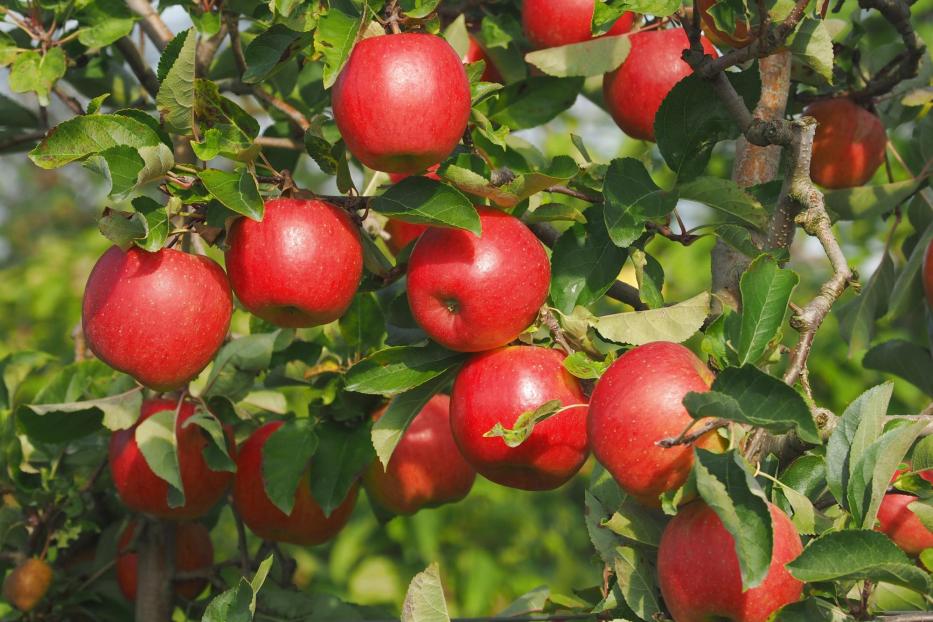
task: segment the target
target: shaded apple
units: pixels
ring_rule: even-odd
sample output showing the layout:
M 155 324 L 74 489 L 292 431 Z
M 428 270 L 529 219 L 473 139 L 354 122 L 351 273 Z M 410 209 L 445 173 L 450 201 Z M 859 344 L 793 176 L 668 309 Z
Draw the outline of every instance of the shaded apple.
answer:
M 208 529 L 203 524 L 194 522 L 180 522 L 175 529 L 175 539 L 174 566 L 176 572 L 192 572 L 209 570 L 213 564 L 214 552 Z M 116 574 L 118 585 L 122 594 L 128 601 L 136 600 L 138 577 L 138 553 L 130 550 L 138 527 L 136 521 L 131 521 L 122 532 L 117 544 Z M 178 580 L 174 582 L 175 594 L 187 600 L 194 600 L 208 584 L 207 578 Z
M 470 492 L 477 472 L 464 460 L 452 435 L 450 421 L 450 397 L 439 394 L 434 396 L 414 418 L 398 443 L 385 470 L 377 458 L 364 475 L 363 482 L 370 500 L 386 510 L 402 515 L 412 514 L 425 507 L 429 508 L 461 500 Z M 377 421 L 387 409 L 383 408 L 373 416 Z
M 549 490 L 565 484 L 580 468 L 588 456 L 586 424 L 586 398 L 578 382 L 563 366 L 564 355 L 556 350 L 533 346 L 512 346 L 474 355 L 463 367 L 457 375 L 451 397 L 451 424 L 454 437 L 464 457 L 484 477 L 502 485 L 528 490 Z M 516 447 L 509 447 L 502 438 L 483 436 L 499 423 L 506 429 L 512 429 L 521 414 L 532 411 L 552 400 L 559 400 L 562 405 L 572 407 L 537 423 L 529 437 Z
M 919 498 L 908 494 L 890 493 L 884 496 L 878 510 L 878 525 L 877 530 L 885 534 L 910 556 L 918 556 L 925 548 L 933 548 L 933 533 L 927 528 L 916 514 L 908 506 L 912 503 L 920 500 Z
M 333 89 L 332 98 L 334 118 L 349 151 L 366 166 L 375 170 L 400 173 L 416 173 L 442 161 L 453 151 L 465 132 L 471 109 L 470 86 L 461 59 L 445 40 L 434 35 L 405 33 L 366 38 L 356 44 Z
M 532 46 L 537 49 L 555 47 L 587 41 L 593 38 L 592 29 L 592 21 L 597 0 L 522 0 L 522 19 L 524 32 Z M 634 22 L 634 13 L 626 12 L 616 21 L 606 34 L 610 36 L 625 34 L 631 30 Z
M 682 404 L 686 393 L 708 391 L 714 375 L 690 350 L 681 345 L 667 342 L 654 342 L 631 349 L 611 365 L 599 380 L 591 397 L 588 419 L 588 433 L 594 454 L 599 462 L 610 472 L 621 487 L 644 504 L 658 506 L 658 497 L 661 493 L 678 488 L 685 482 L 693 463 L 693 449 L 689 444 L 665 448 L 655 444 L 662 439 L 678 436 L 693 420 Z M 721 441 L 714 430 L 702 438 L 697 444 L 709 449 L 721 448 Z
M 766 622 L 776 610 L 801 598 L 803 585 L 783 567 L 802 552 L 802 543 L 790 519 L 774 505 L 769 503 L 774 537 L 771 563 L 766 577 L 760 585 L 743 592 L 740 569 L 733 536 L 728 532 L 715 512 L 702 501 L 695 501 L 681 508 L 664 530 L 658 550 L 658 580 L 664 600 L 675 622 L 707 622 L 711 620 L 728 620 L 732 622 Z
M 109 445 L 109 464 L 115 488 L 122 502 L 131 510 L 163 518 L 182 519 L 198 518 L 208 513 L 224 495 L 234 475 L 229 472 L 211 470 L 204 458 L 203 451 L 208 444 L 213 442 L 200 426 L 192 424 L 186 426 L 185 422 L 195 414 L 195 404 L 188 401 L 183 402 L 177 416 L 175 429 L 178 463 L 185 494 L 185 504 L 176 508 L 171 508 L 167 501 L 169 485 L 151 470 L 136 441 L 136 430 L 142 422 L 158 412 L 173 411 L 177 408 L 177 400 L 154 399 L 143 402 L 140 418 L 132 428 L 116 431 L 112 434 Z M 232 444 L 228 439 L 228 449 L 232 449 Z
M 883 162 L 887 140 L 884 126 L 877 116 L 846 98 L 837 98 L 813 103 L 804 109 L 804 115 L 814 117 L 818 123 L 813 143 L 812 158 L 810 171 L 813 181 L 827 188 L 836 189 L 860 186 L 868 182 Z
M 550 280 L 550 264 L 543 246 L 529 229 L 519 219 L 498 210 L 479 207 L 482 236 L 460 229 L 434 227 L 423 233 L 411 253 L 408 269 L 408 297 L 414 318 L 432 339 L 453 350 L 473 352 L 495 348 L 513 341 L 534 321 L 547 296 Z
M 618 126 L 628 135 L 634 138 L 649 141 L 655 141 L 654 125 L 656 115 L 665 97 L 678 82 L 692 73 L 692 69 L 682 58 L 682 52 L 690 46 L 688 38 L 681 27 L 665 30 L 647 30 L 630 35 L 631 49 L 626 59 L 618 69 L 605 75 L 603 89 L 606 106 Z M 716 55 L 715 49 L 708 39 L 702 38 L 703 47 L 707 54 Z
M 463 59 L 465 63 L 469 64 L 481 60 L 485 62 L 485 69 L 479 80 L 483 82 L 504 83 L 504 79 L 496 67 L 493 61 L 474 37 L 470 35 L 467 52 Z
M 266 493 L 262 471 L 262 450 L 269 436 L 284 424 L 280 421 L 273 421 L 264 425 L 254 432 L 239 450 L 237 460 L 237 471 L 234 483 L 234 505 L 247 527 L 262 539 L 308 546 L 322 543 L 330 539 L 339 532 L 349 519 L 356 502 L 358 484 L 354 485 L 343 502 L 327 517 L 310 493 L 310 473 L 306 472 L 298 484 L 294 505 L 291 514 L 286 515 L 273 504 Z
M 151 253 L 135 247 L 125 251 L 112 246 L 97 262 L 89 277 L 83 298 L 82 323 L 88 347 L 102 360 L 115 369 L 129 374 L 148 387 L 162 392 L 180 388 L 197 375 L 211 360 L 225 340 L 233 308 L 230 287 L 224 270 L 209 258 L 167 249 Z
M 324 201 L 279 198 L 266 202 L 264 219 L 260 222 L 240 217 L 231 227 L 226 254 L 226 263 L 233 289 L 243 306 L 253 314 L 275 325 L 292 328 L 316 326 L 331 322 L 342 316 L 351 303 L 358 287 L 363 269 L 363 253 L 358 228 L 344 210 Z
M 927 248 L 925 255 L 922 273 L 923 285 L 928 303 L 933 310 L 933 241 L 932 239 Z
M 53 577 L 53 570 L 46 561 L 35 558 L 30 558 L 21 562 L 5 577 L 2 587 L 3 599 L 24 613 L 32 611 L 47 593 L 51 585 Z

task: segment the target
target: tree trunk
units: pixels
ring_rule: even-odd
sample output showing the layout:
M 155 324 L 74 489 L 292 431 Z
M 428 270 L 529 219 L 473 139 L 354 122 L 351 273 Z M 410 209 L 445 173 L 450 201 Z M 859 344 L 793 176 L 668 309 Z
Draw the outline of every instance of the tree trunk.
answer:
M 782 118 L 785 113 L 790 85 L 791 55 L 787 50 L 762 59 L 760 63 L 762 86 L 761 98 L 754 112 L 756 118 L 768 120 Z M 739 278 L 750 263 L 750 258 L 718 240 L 712 254 L 712 283 L 715 303 L 735 309 L 740 308 Z M 733 169 L 733 179 L 739 186 L 744 188 L 772 181 L 777 177 L 781 156 L 780 146 L 759 147 L 748 143 L 743 137 L 736 143 L 736 157 Z
M 175 524 L 169 521 L 160 520 L 145 523 L 142 534 L 138 540 L 137 592 L 135 610 L 135 622 L 169 622 L 172 616 L 174 601 L 173 586 L 175 539 Z

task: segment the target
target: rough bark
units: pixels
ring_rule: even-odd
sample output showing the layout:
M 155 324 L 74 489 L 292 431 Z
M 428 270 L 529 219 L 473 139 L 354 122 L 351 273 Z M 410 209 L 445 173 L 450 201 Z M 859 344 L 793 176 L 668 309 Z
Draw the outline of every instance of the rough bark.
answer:
M 175 524 L 169 521 L 148 522 L 137 541 L 138 556 L 137 577 L 137 594 L 135 608 L 135 622 L 167 622 L 171 620 L 173 609 L 173 591 L 172 587 L 174 563 L 175 539 Z

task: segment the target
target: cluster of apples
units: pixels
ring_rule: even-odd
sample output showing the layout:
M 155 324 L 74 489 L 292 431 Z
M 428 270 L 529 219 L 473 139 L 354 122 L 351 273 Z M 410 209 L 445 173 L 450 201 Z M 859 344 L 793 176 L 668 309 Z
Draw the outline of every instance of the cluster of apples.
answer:
M 478 473 L 499 484 L 529 490 L 551 490 L 570 480 L 591 450 L 624 490 L 646 505 L 658 506 L 658 495 L 682 486 L 692 466 L 692 447 L 660 448 L 655 441 L 679 434 L 691 420 L 681 404 L 686 392 L 708 390 L 713 374 L 685 347 L 668 343 L 647 344 L 625 353 L 601 377 L 589 403 L 578 381 L 563 368 L 563 354 L 541 346 L 510 346 L 534 321 L 549 292 L 550 264 L 544 248 L 523 222 L 499 210 L 478 207 L 482 235 L 457 229 L 389 226 L 395 251 L 415 239 L 408 266 L 408 298 L 414 318 L 433 340 L 453 350 L 474 353 L 459 372 L 450 396 L 436 395 L 414 419 L 385 469 L 375 462 L 362 477 L 372 502 L 400 515 L 464 498 Z M 242 218 L 233 223 L 227 239 L 226 272 L 212 260 L 165 248 L 157 253 L 112 248 L 102 256 L 89 278 L 83 306 L 83 323 L 89 347 L 104 361 L 159 392 L 179 389 L 206 366 L 226 338 L 235 294 L 245 309 L 276 326 L 303 327 L 325 324 L 342 317 L 355 295 L 364 266 L 358 228 L 344 211 L 324 201 L 281 198 L 267 201 L 262 222 Z M 367 38 L 356 45 L 332 92 L 334 117 L 350 152 L 367 166 L 400 177 L 425 171 L 447 157 L 463 137 L 470 114 L 470 89 L 461 60 L 443 39 L 423 33 Z M 113 433 L 109 460 L 117 492 L 128 507 L 144 514 L 180 521 L 175 562 L 182 571 L 210 566 L 213 556 L 207 531 L 195 521 L 218 503 L 232 483 L 234 504 L 248 528 L 264 539 L 310 545 L 327 541 L 345 525 L 356 501 L 356 486 L 328 517 L 311 496 L 307 472 L 297 490 L 293 512 L 287 516 L 268 499 L 262 477 L 262 446 L 282 422 L 264 424 L 236 451 L 237 474 L 211 471 L 201 454 L 207 441 L 196 425 L 183 425 L 196 411 L 190 402 L 148 400 L 137 425 L 156 412 L 178 408 L 176 435 L 185 504 L 169 508 L 167 483 L 151 472 L 135 441 L 135 427 Z M 659 551 L 659 585 L 677 622 L 718 615 L 738 620 L 763 620 L 775 609 L 800 597 L 802 587 L 782 566 L 801 552 L 801 542 L 787 516 L 772 506 L 775 542 L 771 572 L 763 584 L 743 593 L 733 542 L 713 510 L 696 500 L 669 523 Z M 653 30 L 632 34 L 632 51 L 622 67 L 606 76 L 604 95 L 614 119 L 629 135 L 652 141 L 655 114 L 665 96 L 690 70 L 680 57 L 688 42 L 681 29 Z M 525 0 L 523 17 L 527 38 L 539 48 L 588 40 L 594 0 Z M 529 437 L 515 448 L 487 434 L 497 423 L 511 427 L 519 416 L 555 399 L 562 405 L 557 414 L 537 424 Z M 128 599 L 135 593 L 135 557 L 126 548 L 136 530 L 132 523 L 121 537 L 120 585 Z M 635 17 L 627 13 L 613 27 L 610 36 L 630 31 Z M 863 175 L 872 165 L 869 153 L 862 167 L 847 161 L 846 173 Z M 177 585 L 180 595 L 196 594 L 204 585 L 196 581 Z M 722 446 L 715 431 L 697 443 L 704 447 Z M 814 105 L 812 115 L 829 106 L 855 104 L 842 100 Z M 841 121 L 831 109 L 823 128 Z M 470 56 L 484 56 L 474 40 Z M 694 567 L 707 569 L 698 582 Z M 837 183 L 831 174 L 819 183 Z

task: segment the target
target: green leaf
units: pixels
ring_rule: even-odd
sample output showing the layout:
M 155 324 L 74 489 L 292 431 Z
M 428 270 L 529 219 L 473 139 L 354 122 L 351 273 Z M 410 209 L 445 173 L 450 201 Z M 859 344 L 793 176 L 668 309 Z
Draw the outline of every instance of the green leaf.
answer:
M 382 465 L 386 467 L 398 443 L 413 419 L 434 395 L 441 391 L 452 380 L 456 373 L 456 369 L 451 369 L 396 397 L 389 403 L 388 407 L 381 417 L 374 423 L 372 430 L 372 443 Z
M 773 622 L 855 622 L 854 618 L 838 607 L 821 598 L 811 597 L 801 601 L 787 605 L 779 610 Z
M 454 50 L 460 58 L 465 57 L 469 49 L 470 36 L 466 26 L 465 15 L 460 14 L 443 30 L 443 37 Z
M 933 363 L 930 351 L 910 341 L 896 339 L 875 346 L 867 352 L 862 361 L 863 367 L 896 375 L 910 382 L 922 390 L 928 395 L 933 395 L 933 376 L 929 372 Z
M 446 622 L 450 621 L 437 563 L 432 563 L 426 570 L 416 575 L 411 582 L 402 605 L 401 622 Z
M 271 75 L 280 63 L 288 59 L 293 44 L 300 38 L 300 34 L 280 24 L 275 24 L 254 38 L 244 50 L 244 55 L 247 67 L 241 80 L 248 84 L 259 84 Z
M 612 362 L 612 360 L 600 361 L 593 360 L 585 352 L 573 352 L 562 361 L 562 364 L 565 369 L 577 378 L 593 380 L 599 379 Z
M 644 14 L 648 14 L 658 17 L 666 17 L 676 12 L 681 6 L 680 0 L 599 0 L 596 4 L 592 24 L 594 34 L 603 34 L 608 31 L 622 13 L 628 11 Z
M 67 61 L 65 53 L 62 47 L 53 47 L 43 54 L 35 50 L 29 50 L 18 54 L 10 67 L 9 82 L 10 90 L 18 93 L 35 92 L 41 106 L 49 106 L 49 93 L 58 80 L 64 76 L 67 68 Z
M 895 471 L 903 460 L 910 448 L 926 426 L 926 422 L 919 421 L 894 427 L 885 432 L 866 449 L 859 459 L 850 461 L 850 477 L 847 490 L 848 508 L 856 524 L 860 524 L 866 530 L 874 525 L 878 509 Z
M 798 579 L 805 582 L 837 581 L 842 582 L 861 580 L 883 581 L 911 588 L 922 593 L 929 593 L 931 588 L 929 575 L 913 565 L 904 553 L 884 534 L 868 530 L 842 530 L 827 533 L 812 541 L 799 557 L 786 565 L 791 574 Z
M 851 469 L 860 458 L 867 445 L 866 439 L 872 440 L 881 435 L 884 419 L 893 391 L 893 384 L 888 383 L 871 388 L 862 394 L 848 406 L 836 426 L 827 444 L 827 483 L 833 495 L 843 508 L 848 508 L 846 493 L 848 488 Z
M 915 447 L 911 455 L 911 465 L 914 470 L 921 471 L 929 469 L 933 469 L 933 435 L 929 435 L 924 437 Z
M 602 337 L 614 342 L 640 345 L 655 341 L 668 341 L 680 343 L 688 339 L 698 331 L 709 314 L 710 296 L 708 292 L 703 292 L 692 298 L 671 306 L 648 310 L 627 312 L 592 318 L 590 323 Z
M 214 471 L 235 472 L 237 467 L 229 455 L 227 438 L 220 422 L 215 416 L 202 410 L 185 420 L 182 427 L 186 428 L 191 425 L 196 425 L 206 432 L 212 441 L 204 447 L 203 455 L 209 468 Z
M 933 532 L 933 504 L 928 500 L 923 500 L 919 499 L 907 505 L 908 509 L 914 513 L 928 531 Z
M 547 419 L 556 414 L 562 407 L 562 402 L 556 399 L 547 401 L 535 409 L 523 412 L 515 421 L 512 428 L 508 429 L 498 422 L 489 430 L 482 435 L 486 438 L 502 438 L 504 443 L 511 448 L 519 447 L 532 433 L 536 424 Z
M 610 237 L 616 246 L 627 247 L 637 240 L 645 231 L 647 222 L 668 215 L 677 204 L 677 194 L 664 191 L 656 185 L 642 162 L 633 158 L 620 158 L 612 161 L 606 173 L 603 191 L 604 203 L 604 216 Z
M 875 332 L 876 320 L 886 314 L 894 280 L 894 265 L 890 254 L 885 253 L 879 266 L 856 298 L 838 309 L 840 333 L 849 344 L 849 357 L 869 347 Z
M 253 389 L 253 379 L 258 372 L 269 367 L 274 353 L 288 346 L 294 335 L 293 331 L 277 331 L 270 333 L 254 334 L 232 340 L 221 348 L 215 357 L 209 373 L 199 396 L 205 398 L 216 396 L 223 396 L 234 401 L 244 398 Z
M 374 294 L 368 293 L 358 293 L 345 313 L 339 320 L 339 329 L 342 336 L 347 345 L 359 351 L 370 350 L 380 345 L 385 331 L 385 322 L 382 311 Z
M 914 179 L 887 184 L 871 185 L 865 185 L 853 188 L 826 191 L 824 196 L 828 210 L 833 217 L 834 221 L 844 221 L 872 219 L 890 211 L 917 191 L 917 183 Z
M 655 570 L 646 554 L 638 548 L 627 546 L 620 546 L 615 549 L 613 568 L 616 575 L 617 584 L 622 593 L 626 604 L 642 619 L 647 620 L 656 619 L 656 615 L 661 611 Z
M 131 147 L 124 145 L 119 145 L 105 150 L 96 155 L 90 156 L 85 165 L 105 177 L 109 177 L 111 184 L 110 196 L 120 200 L 126 197 L 135 189 L 140 172 L 144 169 L 145 163 L 137 151 Z
M 76 16 L 83 27 L 78 32 L 78 41 L 87 48 L 101 48 L 111 45 L 121 38 L 130 34 L 135 23 L 135 19 L 126 4 L 117 0 L 97 0 L 93 2 L 85 2 Z
M 371 205 L 374 210 L 385 215 L 407 222 L 464 229 L 480 235 L 481 231 L 480 220 L 472 201 L 455 188 L 422 176 L 413 176 L 405 179 L 389 188 L 384 194 L 373 199 Z
M 158 412 L 150 416 L 137 427 L 135 433 L 135 439 L 140 451 L 143 455 L 147 464 L 156 476 L 168 483 L 169 487 L 167 503 L 172 508 L 181 507 L 185 502 L 185 494 L 181 476 L 177 451 L 176 424 L 176 410 L 168 410 Z
M 325 516 L 329 516 L 344 501 L 364 470 L 370 465 L 375 457 L 374 449 L 370 439 L 370 430 L 368 426 L 349 428 L 331 421 L 325 421 L 317 430 L 319 440 L 317 450 L 311 458 L 311 493 L 323 510 Z
M 154 252 L 162 248 L 169 233 L 168 208 L 150 198 L 142 196 L 134 199 L 132 203 L 136 212 L 125 212 L 106 209 L 99 222 L 99 227 L 102 234 L 121 248 L 125 250 L 135 244 L 150 252 Z M 170 203 L 180 203 L 177 198 L 171 198 Z
M 332 4 L 326 13 L 321 17 L 314 35 L 314 45 L 315 51 L 323 56 L 324 63 L 323 78 L 323 86 L 327 89 L 333 86 L 340 72 L 348 59 L 359 34 L 362 30 L 365 22 L 363 15 L 353 14 L 348 14 Z
M 659 545 L 666 522 L 657 510 L 650 509 L 637 502 L 631 496 L 627 496 L 622 503 L 602 525 L 616 534 L 630 541 L 656 549 Z
M 231 172 L 214 169 L 206 169 L 199 172 L 198 176 L 205 187 L 219 202 L 232 211 L 257 221 L 261 221 L 264 213 L 264 206 L 261 198 L 256 180 L 246 169 L 242 169 L 238 172 Z
M 541 125 L 553 119 L 559 114 L 572 106 L 583 85 L 583 78 L 532 77 L 522 81 L 509 84 L 495 95 L 483 101 L 477 106 L 478 110 L 490 120 L 503 125 L 513 130 L 524 129 Z
M 241 577 L 236 586 L 220 594 L 211 601 L 205 611 L 202 622 L 252 622 L 256 609 L 257 595 L 264 584 L 272 567 L 274 555 L 270 554 L 260 565 L 251 581 L 247 581 L 245 577 Z
M 654 126 L 658 147 L 666 163 L 677 174 L 678 179 L 686 181 L 702 175 L 709 161 L 713 148 L 718 141 L 735 139 L 740 135 L 740 131 L 726 107 L 722 105 L 710 82 L 697 74 L 690 74 L 673 87 L 663 101 L 656 115 Z M 748 109 L 755 109 L 761 88 L 759 71 L 752 69 L 736 73 L 724 74 L 743 98 Z
M 727 367 L 715 379 L 709 392 L 689 392 L 684 399 L 684 405 L 693 418 L 717 417 L 761 427 L 773 433 L 782 433 L 794 428 L 803 441 L 820 445 L 821 440 L 810 410 L 797 391 L 780 380 L 750 365 L 740 367 Z
M 629 36 L 616 36 L 599 38 L 572 44 L 530 52 L 525 56 L 525 60 L 550 76 L 561 77 L 581 77 L 598 76 L 615 70 L 624 62 L 631 48 Z
M 716 513 L 729 533 L 733 536 L 741 573 L 743 590 L 758 586 L 766 579 L 771 562 L 773 540 L 772 521 L 766 495 L 744 462 L 743 458 L 733 451 L 723 454 L 717 454 L 698 448 L 694 449 L 696 461 L 694 467 L 698 490 L 702 498 Z
M 156 99 L 156 104 L 169 132 L 186 135 L 192 132 L 195 98 L 195 64 L 197 48 L 197 36 L 194 29 L 189 29 L 176 35 L 175 40 L 181 39 L 181 43 L 165 49 L 159 65 L 159 73 L 163 74 L 163 68 L 167 67 L 164 72 Z
M 362 393 L 387 396 L 391 396 L 406 392 L 440 375 L 463 362 L 467 355 L 448 350 L 430 341 L 426 347 L 412 346 L 390 347 L 374 353 L 354 365 L 346 374 L 346 390 Z
M 548 203 L 540 205 L 532 211 L 526 212 L 522 219 L 529 223 L 534 223 L 563 221 L 574 222 L 584 224 L 588 221 L 582 211 L 575 207 L 567 204 L 559 203 Z
M 895 318 L 913 311 L 922 297 L 922 280 L 921 276 L 926 250 L 933 241 L 933 222 L 930 222 L 923 231 L 919 231 L 912 249 L 904 266 L 900 271 L 893 286 L 887 312 L 888 317 Z
M 792 270 L 780 268 L 777 262 L 769 256 L 762 256 L 755 260 L 742 276 L 740 284 L 742 303 L 740 338 L 737 347 L 738 365 L 755 364 L 772 348 L 779 337 L 790 299 L 791 294 L 799 281 L 799 277 Z
M 59 124 L 28 155 L 39 168 L 52 169 L 102 153 L 114 147 L 124 146 L 134 149 L 143 160 L 144 166 L 138 173 L 136 184 L 140 185 L 161 177 L 175 165 L 172 150 L 163 143 L 158 133 L 139 120 L 120 114 L 98 114 L 78 116 Z
M 262 448 L 262 475 L 266 493 L 272 503 L 286 515 L 290 515 L 294 506 L 297 489 L 302 479 L 308 472 L 309 462 L 319 446 L 319 439 L 310 420 L 305 418 L 287 421 L 269 436 Z
M 710 177 L 699 177 L 686 183 L 680 183 L 675 187 L 679 194 L 680 198 L 702 203 L 725 215 L 729 221 L 751 226 L 757 229 L 762 229 L 768 221 L 768 215 L 758 200 L 741 188 L 733 180 Z
M 435 11 L 441 0 L 400 0 L 400 4 L 403 14 L 411 18 L 420 19 L 428 16 Z
M 715 227 L 714 232 L 719 239 L 734 249 L 742 253 L 747 257 L 753 259 L 758 257 L 763 252 L 753 240 L 749 229 L 743 226 L 728 224 L 720 224 Z
M 550 289 L 550 298 L 562 313 L 569 314 L 577 305 L 588 306 L 603 296 L 614 283 L 628 256 L 627 251 L 615 246 L 609 236 L 603 214 L 603 206 L 597 203 L 586 210 L 587 224 L 573 226 L 562 234 L 554 246 L 552 258 L 552 277 Z
M 51 413 L 71 413 L 94 409 L 100 410 L 103 414 L 103 423 L 110 431 L 129 428 L 137 421 L 142 403 L 142 393 L 137 387 L 126 392 L 101 398 L 66 403 L 50 404 L 30 404 L 26 407 L 39 416 Z
M 833 67 L 834 57 L 832 37 L 826 26 L 824 19 L 810 16 L 805 16 L 789 42 L 788 47 L 795 59 L 808 66 L 825 79 L 829 84 L 833 84 Z
M 662 292 L 664 281 L 664 273 L 663 268 L 657 260 L 640 249 L 635 248 L 631 250 L 632 263 L 635 269 L 635 273 L 640 299 L 651 309 L 657 309 L 665 306 Z

